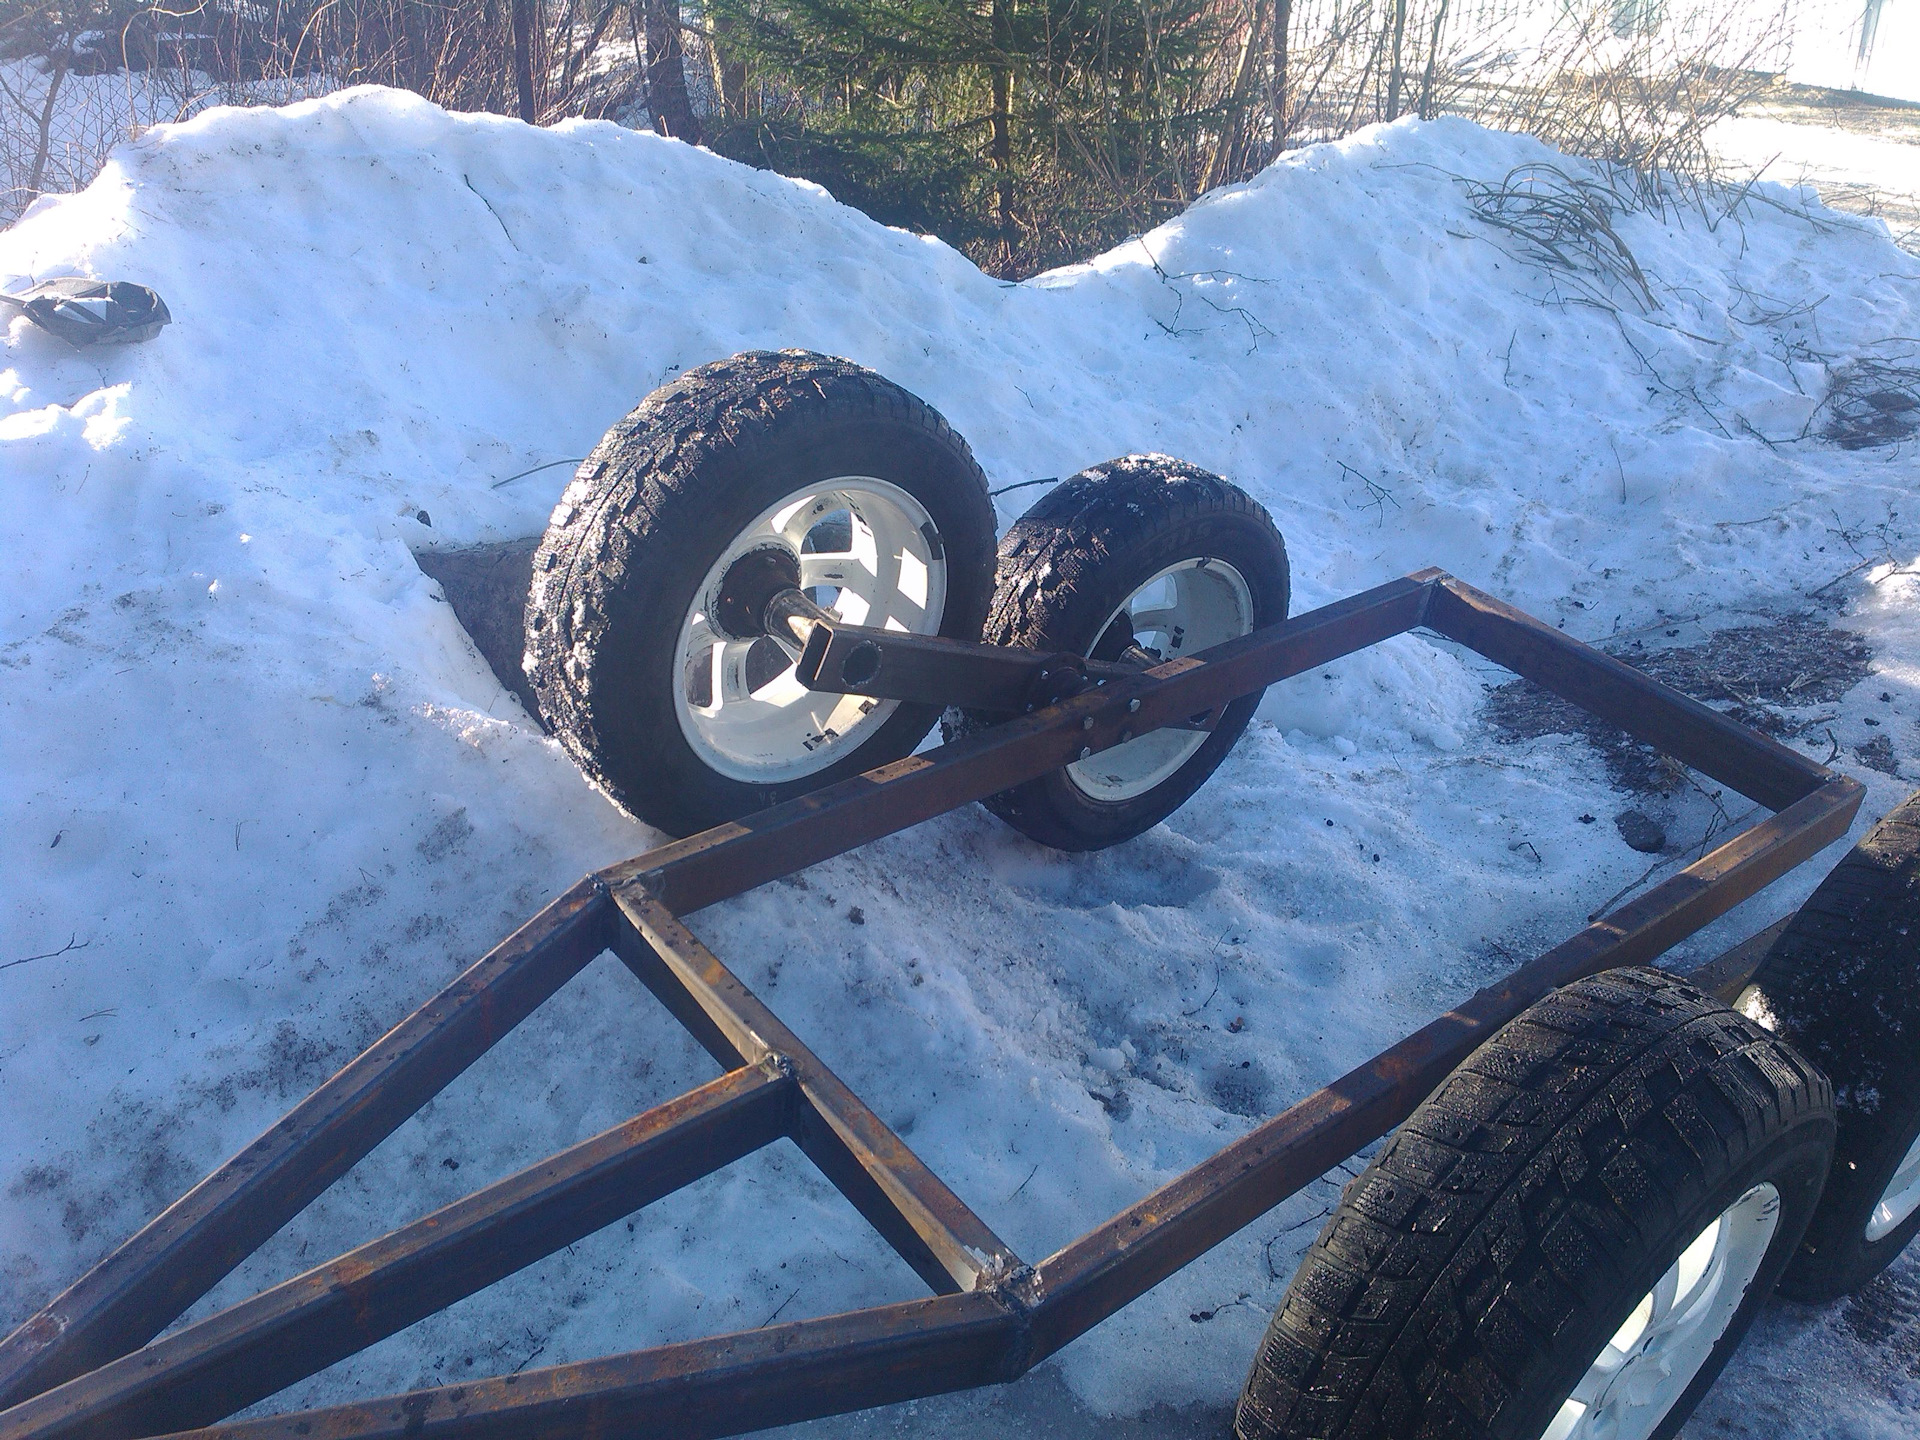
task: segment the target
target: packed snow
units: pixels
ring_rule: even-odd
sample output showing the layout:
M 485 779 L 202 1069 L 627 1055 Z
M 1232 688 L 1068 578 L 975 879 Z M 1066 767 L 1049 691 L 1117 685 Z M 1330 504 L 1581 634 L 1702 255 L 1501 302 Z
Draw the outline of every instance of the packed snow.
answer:
M 1105 256 L 1016 286 L 991 280 L 941 242 L 879 227 L 818 189 L 602 122 L 536 129 L 367 88 L 277 110 L 216 110 L 125 145 L 84 194 L 42 200 L 0 239 L 0 284 L 78 271 L 155 286 L 176 322 L 149 345 L 80 353 L 16 320 L 0 363 L 0 691 L 6 740 L 0 815 L 0 1327 L 20 1320 L 577 876 L 657 842 L 591 789 L 482 662 L 414 552 L 538 534 L 576 459 L 645 393 L 682 370 L 743 348 L 798 346 L 850 356 L 924 395 L 967 437 L 996 488 L 1057 476 L 1126 450 L 1164 450 L 1224 473 L 1266 503 L 1290 542 L 1299 610 L 1437 563 L 1581 637 L 1684 644 L 1769 614 L 1817 612 L 1871 641 L 1874 672 L 1793 742 L 1867 782 L 1863 827 L 1920 782 L 1920 634 L 1914 443 L 1846 452 L 1817 439 L 1819 402 L 1837 367 L 1920 334 L 1920 259 L 1797 191 L 1762 185 L 1738 214 L 1616 215 L 1650 289 L 1530 263 L 1471 213 L 1464 184 L 1558 158 L 1528 138 L 1408 120 L 1298 153 Z M 1049 854 L 970 807 L 698 915 L 694 928 L 1026 1258 L 1040 1257 L 1582 923 L 1605 898 L 1681 865 L 1745 803 L 1708 785 L 1664 801 L 1668 855 L 1632 851 L 1610 819 L 1631 804 L 1583 740 L 1500 741 L 1481 712 L 1494 669 L 1442 643 L 1406 637 L 1274 689 L 1222 771 L 1168 824 L 1105 854 Z M 782 1143 L 279 1396 L 275 1410 L 513 1370 L 924 1293 L 836 1193 Z M 200 1316 L 710 1077 L 713 1067 L 614 961 L 604 957 L 194 1309 Z M 1335 1171 L 1078 1342 L 1022 1386 L 1093 1435 L 1136 1417 L 1224 1414 L 1297 1258 L 1345 1177 Z M 1911 1437 L 1920 1422 L 1913 1257 L 1888 1282 L 1911 1302 L 1875 1331 L 1849 1308 L 1774 1308 L 1687 1433 Z M 1797 904 L 1837 849 L 1710 929 L 1685 954 L 1701 959 Z M 994 1432 L 1006 1400 L 972 1396 L 889 1413 L 888 1433 Z M 1000 495 L 1003 525 L 1043 490 Z

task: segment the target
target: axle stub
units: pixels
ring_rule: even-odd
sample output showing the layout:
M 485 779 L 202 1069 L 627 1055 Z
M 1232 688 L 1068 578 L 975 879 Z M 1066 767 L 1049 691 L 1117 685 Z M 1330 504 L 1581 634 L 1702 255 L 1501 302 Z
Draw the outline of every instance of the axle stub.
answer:
M 764 611 L 764 632 L 786 645 L 801 647 L 793 674 L 808 690 L 965 707 L 1003 718 L 1048 707 L 1115 676 L 1137 673 L 1135 665 L 1091 663 L 1076 655 L 926 636 L 845 624 L 799 590 L 777 591 Z

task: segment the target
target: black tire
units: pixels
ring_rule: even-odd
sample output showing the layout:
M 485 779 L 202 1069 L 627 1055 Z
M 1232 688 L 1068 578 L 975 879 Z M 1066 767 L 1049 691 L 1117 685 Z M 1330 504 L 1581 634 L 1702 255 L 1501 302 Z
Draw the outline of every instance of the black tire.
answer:
M 1762 1181 L 1779 1190 L 1778 1222 L 1731 1320 L 1653 1434 L 1671 1436 L 1714 1379 L 1786 1265 L 1819 1195 L 1834 1135 L 1829 1088 L 1818 1070 L 1761 1028 L 1669 974 L 1625 968 L 1573 984 L 1536 1004 L 1479 1049 L 1426 1100 L 1347 1191 L 1298 1271 L 1259 1348 L 1235 1417 L 1239 1440 L 1406 1440 L 1410 1437 L 1538 1440 L 1602 1350 L 1693 1238 Z
M 1886 815 L 1822 882 L 1775 943 L 1735 1006 L 1773 1031 L 1822 1068 L 1833 1085 L 1838 1127 L 1835 1164 L 1815 1216 L 1779 1288 L 1792 1298 L 1823 1302 L 1856 1290 L 1887 1267 L 1920 1230 L 1920 1209 L 1874 1241 L 1865 1238 L 1872 1214 L 1920 1130 L 1920 799 L 1917 793 Z
M 1169 565 L 1205 556 L 1231 564 L 1249 588 L 1254 629 L 1287 618 L 1291 580 L 1284 541 L 1265 510 L 1243 491 L 1204 469 L 1161 455 L 1130 455 L 1091 467 L 1051 490 L 1010 529 L 1000 544 L 996 588 L 982 637 L 991 643 L 1111 659 L 1132 639 L 1107 624 L 1127 598 Z M 1077 851 L 1108 847 L 1146 831 L 1186 802 L 1224 758 L 1245 729 L 1261 699 L 1258 692 L 1226 705 L 1215 729 L 1177 771 L 1141 795 L 1120 801 L 1101 800 L 1080 787 L 1064 768 L 986 800 L 988 809 L 1029 838 L 1057 849 Z M 979 728 L 999 717 L 967 714 L 949 732 Z
M 688 741 L 675 714 L 679 626 L 710 568 L 765 509 L 810 483 L 838 476 L 878 477 L 907 492 L 931 517 L 947 567 L 947 597 L 938 634 L 975 638 L 991 592 L 995 523 L 984 477 L 964 441 L 930 406 L 883 377 L 843 359 L 792 350 L 746 353 L 699 367 L 657 390 L 602 438 L 558 504 L 535 558 L 527 616 L 526 670 L 546 721 L 585 773 L 627 812 L 674 835 L 690 834 L 910 754 L 938 717 L 938 707 L 904 704 L 830 766 L 787 783 L 755 783 L 711 768 Z

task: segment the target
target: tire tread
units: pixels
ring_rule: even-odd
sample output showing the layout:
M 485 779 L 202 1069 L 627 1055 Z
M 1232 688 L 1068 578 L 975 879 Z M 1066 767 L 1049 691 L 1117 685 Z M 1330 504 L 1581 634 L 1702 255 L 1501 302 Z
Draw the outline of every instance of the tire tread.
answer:
M 1663 971 L 1615 970 L 1563 989 L 1516 1019 L 1444 1081 L 1345 1191 L 1335 1213 L 1306 1256 L 1256 1356 L 1235 1421 L 1239 1439 L 1483 1435 L 1552 1356 L 1556 1336 L 1583 1295 L 1626 1284 L 1636 1248 L 1680 1219 L 1703 1182 L 1780 1130 L 1824 1113 L 1831 1099 L 1824 1077 L 1757 1026 Z
M 631 812 L 656 819 L 611 758 L 621 750 L 605 721 L 619 707 L 619 675 L 604 675 L 598 660 L 616 626 L 652 620 L 622 615 L 622 596 L 642 543 L 659 534 L 698 534 L 717 528 L 728 497 L 702 481 L 716 455 L 782 436 L 798 424 L 880 421 L 916 430 L 953 457 L 964 479 L 957 502 L 977 543 L 949 543 L 949 616 L 941 633 L 974 635 L 992 587 L 994 522 L 985 477 L 965 443 L 938 412 L 922 400 L 852 361 L 797 350 L 747 352 L 695 368 L 656 390 L 603 436 L 562 493 L 534 559 L 523 664 L 545 718 L 569 754 L 593 782 Z

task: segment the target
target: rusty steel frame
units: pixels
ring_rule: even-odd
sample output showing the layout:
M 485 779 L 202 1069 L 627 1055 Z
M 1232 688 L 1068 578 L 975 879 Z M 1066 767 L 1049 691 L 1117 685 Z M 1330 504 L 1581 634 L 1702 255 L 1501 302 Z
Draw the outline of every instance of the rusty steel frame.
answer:
M 1427 570 L 1184 659 L 1118 675 L 1069 700 L 607 868 L 567 891 L 0 1343 L 0 1440 L 107 1440 L 187 1431 L 234 1440 L 401 1440 L 406 1437 L 716 1436 L 1015 1378 L 1399 1123 L 1481 1041 L 1553 988 L 1614 965 L 1644 964 L 1848 832 L 1863 787 L 1437 570 Z M 1776 812 L 1036 1264 L 1026 1264 L 685 927 L 682 916 L 1152 729 L 1172 724 L 1416 627 L 1466 645 Z M 778 1138 L 790 1137 L 931 1288 L 933 1297 L 365 1402 L 223 1424 L 226 1417 Z M 595 957 L 611 949 L 724 1068 L 720 1078 L 252 1298 L 154 1339 L 233 1268 Z M 1730 997 L 1758 962 L 1773 929 L 1713 961 L 1702 977 Z

